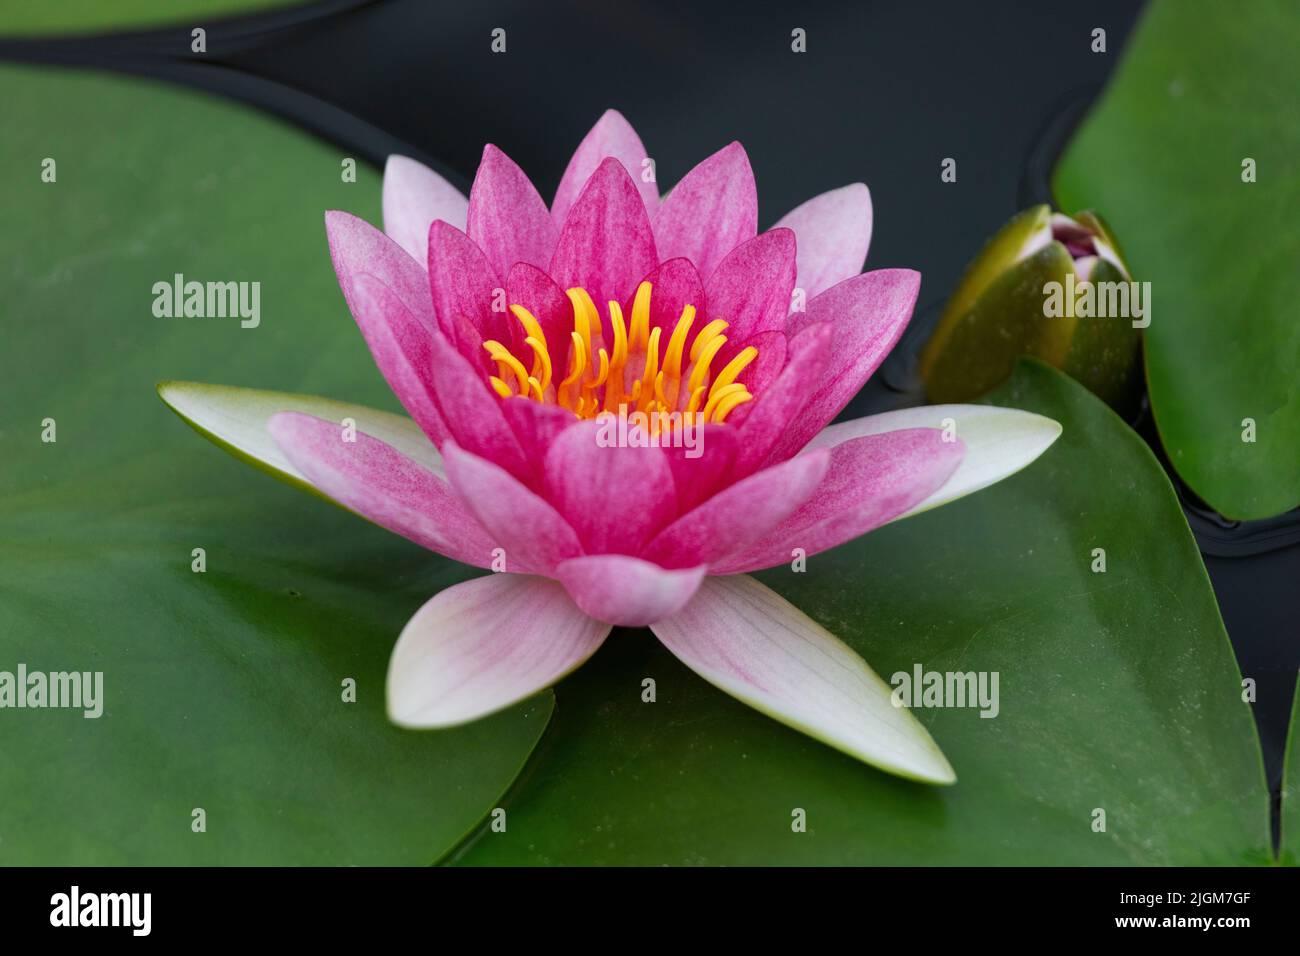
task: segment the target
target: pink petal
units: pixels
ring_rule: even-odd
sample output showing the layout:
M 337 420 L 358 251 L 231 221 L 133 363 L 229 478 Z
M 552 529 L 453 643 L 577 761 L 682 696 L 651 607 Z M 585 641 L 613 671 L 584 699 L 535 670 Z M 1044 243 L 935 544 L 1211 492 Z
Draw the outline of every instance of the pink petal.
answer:
M 866 259 L 872 231 L 873 210 L 869 190 L 863 183 L 856 183 L 815 196 L 788 213 L 775 225 L 792 229 L 797 237 L 798 251 L 798 276 L 796 284 L 809 300 L 838 283 L 861 272 Z
M 434 220 L 443 220 L 460 229 L 466 227 L 468 202 L 463 194 L 432 169 L 410 158 L 398 155 L 390 155 L 385 166 L 382 188 L 382 214 L 386 234 L 423 267 L 427 262 L 427 245 L 430 226 Z
M 734 142 L 695 166 L 671 191 L 660 207 L 654 223 L 654 236 L 660 255 L 665 259 L 682 256 L 691 260 L 701 276 L 707 279 L 727 254 L 757 233 L 757 193 L 751 165 L 740 143 Z
M 635 557 L 606 554 L 574 558 L 561 564 L 557 570 L 559 579 L 580 609 L 597 620 L 624 627 L 642 627 L 677 613 L 690 599 L 705 578 L 705 566 L 670 571 Z
M 453 440 L 442 447 L 444 463 L 450 483 L 475 518 L 495 539 L 504 543 L 505 570 L 551 575 L 557 563 L 582 553 L 577 536 L 570 526 L 551 505 L 498 466 L 459 448 Z
M 806 328 L 787 342 L 788 358 L 785 367 L 762 393 L 740 408 L 747 413 L 739 422 L 740 453 L 734 467 L 735 474 L 749 474 L 770 458 L 771 451 L 781 439 L 787 427 L 807 403 L 829 360 L 834 335 L 831 324 L 824 323 Z
M 578 420 L 573 412 L 558 405 L 544 403 L 521 397 L 514 397 L 501 402 L 502 411 L 523 450 L 526 460 L 533 464 L 543 462 L 551 445 L 565 429 Z
M 526 472 L 527 463 L 519 443 L 504 417 L 499 397 L 491 391 L 482 372 L 474 367 L 439 334 L 430 337 L 432 361 L 436 370 L 433 386 L 434 399 L 453 438 L 462 448 L 502 466 L 513 474 L 521 475 Z
M 706 291 L 709 319 L 725 319 L 729 324 L 726 333 L 729 345 L 762 332 L 784 329 L 794 287 L 796 254 L 794 234 L 787 228 L 764 233 L 737 246 L 720 263 L 708 281 Z
M 482 348 L 483 339 L 492 339 L 505 343 L 511 342 L 513 320 L 504 312 L 494 312 L 492 307 L 501 283 L 483 252 L 466 234 L 444 222 L 434 222 L 429 234 L 428 257 L 427 296 L 431 294 L 438 328 L 470 363 L 483 370 L 494 369 Z
M 834 446 L 826 476 L 807 501 L 778 527 L 755 544 L 718 562 L 712 573 L 727 574 L 751 571 L 790 562 L 795 548 L 810 556 L 862 535 L 904 513 L 937 491 L 956 470 L 964 454 L 964 446 L 959 440 L 947 442 L 941 429 L 915 428 L 856 438 Z
M 739 442 L 737 429 L 728 424 L 709 423 L 695 430 L 694 447 L 667 447 L 662 450 L 671 470 L 677 503 L 676 511 L 679 515 L 691 509 L 714 494 L 732 480 L 732 465 L 736 458 Z
M 688 605 L 675 616 L 652 624 L 653 631 L 673 654 L 708 682 L 778 721 L 863 761 L 902 776 L 933 783 L 954 783 L 955 773 L 923 726 L 907 709 L 893 705 L 892 689 L 850 648 L 788 602 L 750 577 L 708 578 Z
M 652 536 L 674 516 L 675 496 L 671 472 L 663 451 L 657 447 L 602 446 L 601 441 L 613 440 L 614 417 L 607 416 L 571 424 L 552 444 L 545 461 L 545 485 L 548 498 L 576 530 L 586 552 L 636 554 Z
M 567 216 L 556 244 L 556 250 L 548 271 L 563 288 L 583 287 L 601 308 L 609 301 L 623 301 L 635 288 L 637 283 L 658 264 L 655 244 L 645 206 L 635 185 L 617 159 L 606 158 L 590 178 Z
M 552 215 L 556 224 L 563 224 L 572 206 L 591 176 L 606 158 L 613 158 L 619 161 L 636 183 L 648 214 L 652 216 L 657 209 L 659 201 L 657 185 L 654 181 L 645 182 L 643 161 L 648 157 L 641 140 L 627 120 L 617 110 L 607 110 L 588 133 L 573 155 L 558 186 L 551 208 Z
M 736 343 L 736 352 L 742 351 L 748 347 L 755 347 L 759 354 L 740 374 L 736 380 L 746 385 L 752 395 L 759 396 L 773 383 L 785 366 L 789 347 L 787 338 L 783 331 L 762 332 Z M 746 407 L 753 403 L 744 403 L 728 416 L 727 421 L 736 425 L 740 424 L 748 414 Z M 715 361 L 715 366 L 723 369 L 732 356 L 728 350 L 731 345 L 730 341 Z
M 271 417 L 267 428 L 286 457 L 321 493 L 371 521 L 422 546 L 460 562 L 481 567 L 489 566 L 496 543 L 454 496 L 446 482 L 383 442 L 357 431 L 354 441 L 344 441 L 344 425 L 296 412 L 281 412 Z
M 353 299 L 357 311 L 353 313 L 379 369 L 392 390 L 414 420 L 437 446 L 449 433 L 430 391 L 433 365 L 428 332 L 389 288 L 373 276 L 361 275 L 355 280 Z
M 565 293 L 545 271 L 525 263 L 516 263 L 509 272 L 506 284 L 508 305 L 520 305 L 536 318 L 543 331 L 554 368 L 565 369 L 569 351 L 570 332 L 573 328 L 573 315 L 571 302 Z M 519 358 L 533 354 L 525 342 L 526 334 L 522 325 L 511 315 L 513 334 L 513 351 Z
M 580 612 L 560 584 L 541 578 L 509 574 L 494 574 L 461 583 L 442 591 L 422 607 L 404 628 L 390 659 L 387 680 L 388 713 L 393 723 L 410 728 L 432 728 L 459 725 L 496 712 L 545 688 L 578 667 L 596 651 L 611 629 Z
M 642 553 L 642 557 L 664 567 L 675 568 L 709 564 L 733 553 L 743 553 L 748 546 L 768 534 L 810 497 L 825 477 L 831 454 L 824 451 L 802 455 L 744 478 L 680 517 L 657 535 Z
M 771 454 L 774 460 L 794 454 L 836 416 L 857 393 L 899 340 L 912 315 L 920 285 L 920 274 L 912 270 L 890 269 L 870 272 L 842 282 L 809 302 L 807 313 L 791 315 L 787 334 L 795 334 L 812 324 L 822 322 L 831 324 L 835 330 L 830 367 L 802 410 Z
M 368 223 L 346 212 L 330 211 L 324 215 L 331 258 L 339 283 L 352 314 L 356 316 L 359 310 L 354 300 L 354 285 L 357 276 L 365 274 L 373 275 L 392 290 L 413 317 L 431 332 L 436 328 L 433 309 L 429 300 L 427 279 L 422 268 L 398 244 Z
M 523 262 L 542 268 L 548 265 L 554 250 L 558 232 L 545 203 L 523 170 L 499 149 L 489 144 L 485 148 L 470 194 L 467 235 L 483 252 L 499 276 L 506 276 L 516 262 Z
M 682 315 L 685 305 L 693 305 L 697 310 L 704 309 L 705 297 L 702 283 L 692 263 L 686 258 L 675 258 L 659 264 L 644 279 L 652 284 L 650 303 L 649 328 L 661 327 L 661 351 L 666 350 L 667 342 Z M 621 302 L 625 319 L 630 322 L 636 289 Z M 704 325 L 704 318 L 698 315 L 692 326 L 693 331 L 698 332 Z

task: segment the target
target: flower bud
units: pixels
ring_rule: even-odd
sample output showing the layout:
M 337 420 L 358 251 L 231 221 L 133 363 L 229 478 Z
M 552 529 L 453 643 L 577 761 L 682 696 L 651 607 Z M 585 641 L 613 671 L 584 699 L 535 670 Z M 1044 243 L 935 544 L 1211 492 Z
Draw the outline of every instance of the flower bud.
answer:
M 975 399 L 1009 377 L 1018 356 L 1034 356 L 1068 373 L 1126 417 L 1134 410 L 1140 391 L 1140 329 L 1150 322 L 1149 283 L 1134 283 L 1111 235 L 1096 215 L 1085 211 L 1071 218 L 1040 204 L 1019 214 L 998 231 L 966 270 L 921 355 L 919 370 L 931 402 L 960 402 Z

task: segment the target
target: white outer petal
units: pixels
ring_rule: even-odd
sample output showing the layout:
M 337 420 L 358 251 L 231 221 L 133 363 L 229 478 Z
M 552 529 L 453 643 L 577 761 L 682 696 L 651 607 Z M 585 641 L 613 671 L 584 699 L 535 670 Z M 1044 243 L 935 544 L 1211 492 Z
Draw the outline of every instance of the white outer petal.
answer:
M 1062 426 L 1052 419 L 1018 409 L 972 404 L 949 404 L 901 409 L 828 426 L 810 441 L 801 454 L 813 449 L 831 447 L 850 439 L 907 428 L 928 427 L 942 429 L 949 418 L 955 426 L 955 435 L 966 445 L 966 455 L 956 471 L 942 487 L 918 505 L 894 520 L 900 520 L 944 504 L 989 486 L 1021 470 L 1040 456 L 1062 434 Z
M 442 459 L 430 440 L 414 422 L 405 416 L 314 396 L 190 382 L 169 381 L 158 384 L 159 395 L 181 418 L 210 440 L 282 479 L 315 491 L 314 485 L 292 465 L 273 440 L 267 426 L 270 418 L 278 412 L 292 411 L 342 423 L 345 418 L 353 419 L 357 430 L 380 440 L 445 479 Z
M 956 774 L 926 729 L 907 709 L 894 705 L 891 688 L 850 648 L 790 603 L 748 575 L 707 578 L 689 604 L 679 613 L 650 627 L 676 657 L 711 684 L 775 719 L 863 761 L 900 776 L 932 783 L 954 783 Z
M 438 173 L 414 159 L 395 154 L 388 157 L 383 175 L 382 192 L 382 208 L 384 232 L 418 262 L 423 270 L 427 267 L 427 249 L 429 229 L 433 221 L 442 220 L 464 232 L 467 224 L 468 199 Z
M 390 658 L 387 680 L 388 714 L 393 723 L 410 728 L 435 728 L 459 725 L 499 711 L 550 686 L 589 658 L 612 630 L 610 625 L 595 621 L 579 610 L 559 583 L 545 578 L 496 572 L 455 585 L 439 593 L 419 609 L 404 628 Z

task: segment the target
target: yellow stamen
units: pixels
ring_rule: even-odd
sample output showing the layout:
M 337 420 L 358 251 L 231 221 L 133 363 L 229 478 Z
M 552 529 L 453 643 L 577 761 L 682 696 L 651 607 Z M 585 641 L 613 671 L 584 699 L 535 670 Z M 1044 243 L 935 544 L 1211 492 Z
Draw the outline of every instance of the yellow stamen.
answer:
M 572 330 L 568 334 L 570 358 L 559 365 L 553 364 L 549 343 L 540 320 L 521 304 L 510 304 L 510 312 L 523 330 L 523 345 L 531 354 L 531 370 L 506 345 L 492 339 L 482 344 L 498 372 L 487 377 L 491 388 L 501 398 L 523 397 L 537 402 L 557 404 L 584 419 L 607 413 L 645 412 L 652 435 L 672 428 L 678 423 L 721 423 L 733 409 L 753 398 L 746 385 L 736 380 L 758 358 L 758 349 L 746 346 L 715 375 L 711 367 L 726 345 L 728 322 L 714 318 L 692 337 L 698 310 L 687 303 L 672 328 L 650 325 L 652 286 L 644 281 L 636 289 L 629 322 L 619 302 L 608 301 L 607 325 L 588 292 L 579 286 L 565 290 L 572 312 Z
M 561 405 L 567 408 L 571 407 L 568 401 L 568 389 L 581 378 L 586 366 L 586 353 L 584 343 L 579 331 L 570 332 L 571 344 L 572 369 L 571 374 L 561 381 L 558 391 L 558 400 Z
M 639 407 L 643 410 L 647 407 L 649 402 L 654 396 L 653 385 L 658 374 L 659 346 L 662 328 L 657 326 L 650 333 L 646 351 L 646 360 L 641 382 L 650 383 L 643 388 L 641 394 L 642 403 Z
M 574 332 L 581 340 L 580 349 L 588 358 L 591 354 L 591 336 L 590 321 L 591 313 L 587 308 L 590 298 L 582 288 L 572 288 L 565 291 L 570 299 L 573 311 Z
M 609 361 L 607 351 L 603 347 L 599 350 L 600 372 L 596 377 L 587 381 L 583 385 L 583 405 L 590 401 L 590 413 L 593 413 L 600 403 L 592 393 L 604 384 L 609 374 Z
M 654 392 L 656 403 L 666 412 L 670 406 L 664 391 L 664 385 L 665 373 L 661 370 L 656 376 L 654 384 Z
M 638 287 L 634 300 L 629 340 L 631 349 L 637 349 L 648 341 L 649 311 L 651 292 L 651 284 L 644 280 Z
M 725 344 L 727 340 L 725 336 L 719 334 L 709 340 L 706 346 L 699 354 L 698 358 L 691 357 L 696 361 L 688 382 L 688 389 L 692 392 L 703 384 L 705 378 L 709 373 L 711 363 L 717 353 Z
M 664 362 L 664 369 L 670 378 L 679 378 L 681 373 L 681 360 L 686 339 L 696 316 L 696 308 L 691 305 L 686 305 L 670 338 Z
M 488 340 L 483 343 L 484 348 L 498 365 L 500 376 L 504 379 L 508 370 L 514 374 L 518 384 L 518 392 L 523 393 L 527 391 L 527 381 L 528 375 L 523 366 L 505 347 L 495 340 Z
M 720 391 L 730 385 L 734 380 L 757 356 L 758 352 L 755 347 L 749 346 L 743 350 L 728 363 L 713 381 L 711 385 L 710 396 L 716 395 Z
M 700 331 L 692 345 L 689 355 L 690 362 L 695 362 L 702 351 L 713 339 L 728 327 L 728 323 L 720 318 L 710 322 Z
M 610 368 L 609 355 L 603 347 L 599 349 L 599 373 L 595 378 L 584 385 L 585 388 L 597 388 L 604 385 L 609 375 Z
M 745 386 L 739 383 L 732 383 L 720 389 L 716 389 L 711 392 L 703 411 L 703 415 L 706 422 L 710 420 L 720 401 L 732 395 L 746 391 Z
M 515 304 L 510 306 L 511 311 L 523 327 L 527 336 L 540 342 L 541 352 L 536 355 L 532 376 L 538 374 L 537 359 L 541 359 L 541 354 L 547 353 L 547 345 L 545 335 L 538 320 L 523 306 Z M 549 355 L 547 354 L 546 360 L 549 365 Z
M 621 368 L 626 361 L 628 354 L 628 339 L 626 326 L 620 304 L 614 301 L 610 301 L 609 306 L 613 328 L 614 342 L 612 359 L 615 365 Z
M 539 341 L 537 337 L 531 335 L 524 341 L 533 351 L 535 356 L 534 367 L 529 378 L 537 378 L 539 370 L 541 374 L 539 382 L 540 390 L 544 393 L 551 381 L 553 371 L 550 357 L 545 345 L 544 339 Z
M 736 407 L 751 400 L 753 396 L 745 390 L 730 395 L 719 402 L 714 412 L 713 421 L 720 424 L 724 422 L 728 414 Z
M 687 408 L 688 414 L 694 414 L 698 411 L 703 400 L 707 387 L 701 386 L 692 392 Z
M 621 308 L 617 302 L 610 300 L 609 305 L 610 315 L 613 332 L 613 351 L 610 362 L 610 369 L 605 394 L 604 411 L 614 411 L 623 399 L 623 369 L 626 362 L 628 350 L 626 328 Z

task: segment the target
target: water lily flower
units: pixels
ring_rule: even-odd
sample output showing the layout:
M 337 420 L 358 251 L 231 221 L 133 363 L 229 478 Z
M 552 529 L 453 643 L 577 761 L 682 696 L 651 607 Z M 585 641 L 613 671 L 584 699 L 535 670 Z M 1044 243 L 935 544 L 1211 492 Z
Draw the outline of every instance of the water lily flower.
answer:
M 861 273 L 872 229 L 868 188 L 858 183 L 814 197 L 759 234 L 756 186 L 746 152 L 735 142 L 697 164 L 663 199 L 645 175 L 644 145 L 624 117 L 607 112 L 578 146 L 548 207 L 523 171 L 495 146 L 487 146 L 467 199 L 430 169 L 403 157 L 389 159 L 383 183 L 384 232 L 343 211 L 325 214 L 330 253 L 344 297 L 379 368 L 411 418 L 323 399 L 190 383 L 162 383 L 162 398 L 202 433 L 247 459 L 441 555 L 494 572 L 443 590 L 415 613 L 392 651 L 387 690 L 390 719 L 407 727 L 449 727 L 498 711 L 553 684 L 592 655 L 616 626 L 648 627 L 687 667 L 734 697 L 865 762 L 920 781 L 951 783 L 954 771 L 918 720 L 890 701 L 890 688 L 848 646 L 747 573 L 816 555 L 880 526 L 981 489 L 1032 462 L 1060 433 L 1056 422 L 1018 410 L 964 405 L 914 408 L 831 425 L 900 337 L 918 297 L 919 274 L 902 268 Z M 607 441 L 611 420 L 638 414 L 622 441 Z M 694 448 L 673 438 L 694 429 Z

